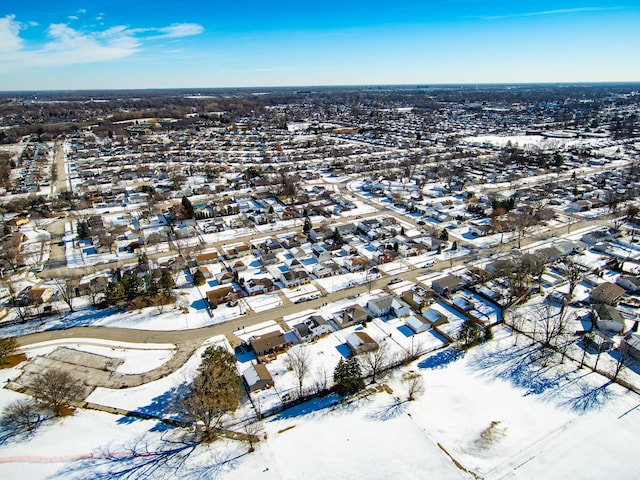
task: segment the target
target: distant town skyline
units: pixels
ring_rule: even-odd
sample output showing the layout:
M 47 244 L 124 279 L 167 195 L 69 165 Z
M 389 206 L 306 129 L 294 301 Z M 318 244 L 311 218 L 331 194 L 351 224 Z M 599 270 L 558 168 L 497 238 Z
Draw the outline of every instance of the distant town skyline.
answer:
M 0 5 L 0 91 L 35 90 L 253 87 L 332 85 L 587 82 L 640 82 L 640 5 L 637 0 L 603 1 L 548 1 L 460 0 L 384 2 L 380 1 L 267 2 L 250 0 L 234 3 L 195 0 L 140 2 L 110 1 L 84 2 L 72 0 L 48 2 L 34 1 Z

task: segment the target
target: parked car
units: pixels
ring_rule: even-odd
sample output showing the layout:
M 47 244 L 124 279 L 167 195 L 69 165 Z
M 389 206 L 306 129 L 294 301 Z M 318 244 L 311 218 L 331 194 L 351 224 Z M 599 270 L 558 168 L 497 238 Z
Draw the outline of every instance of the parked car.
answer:
M 397 277 L 393 279 L 388 282 L 388 285 L 391 285 L 396 284 L 403 281 L 402 279 Z

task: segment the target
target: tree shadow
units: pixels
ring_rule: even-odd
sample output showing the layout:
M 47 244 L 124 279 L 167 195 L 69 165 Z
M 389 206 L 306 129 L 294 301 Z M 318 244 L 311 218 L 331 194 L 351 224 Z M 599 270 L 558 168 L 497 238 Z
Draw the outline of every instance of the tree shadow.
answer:
M 96 480 L 166 478 L 215 479 L 237 467 L 237 460 L 246 454 L 247 449 L 240 445 L 230 446 L 221 452 L 204 455 L 196 455 L 206 448 L 195 435 L 189 435 L 171 438 L 165 435 L 159 448 L 151 447 L 149 439 L 134 439 L 130 445 L 124 445 L 95 453 L 88 457 L 73 462 L 54 474 L 51 478 Z
M 326 396 L 315 398 L 297 405 L 287 408 L 273 417 L 272 421 L 294 418 L 307 415 L 328 409 L 331 409 L 341 402 L 343 398 L 336 394 L 330 394 Z
M 133 412 L 141 414 L 137 416 L 134 415 L 123 417 L 117 420 L 117 424 L 128 424 L 137 421 L 150 419 L 150 418 L 182 420 L 183 416 L 180 404 L 185 395 L 188 390 L 187 386 L 183 384 L 173 387 L 160 395 L 153 398 L 149 404 L 138 408 Z M 160 431 L 167 429 L 158 425 L 153 430 Z
M 37 420 L 32 423 L 31 430 L 27 429 L 25 426 L 17 424 L 15 420 L 4 414 L 0 417 L 0 445 L 2 446 L 14 444 L 19 444 L 27 442 L 36 434 L 38 430 L 46 421 L 50 419 L 50 412 L 46 411 L 45 409 L 39 408 Z
M 525 395 L 540 395 L 549 390 L 559 386 L 566 373 L 554 368 L 553 360 L 547 357 L 548 352 L 537 345 L 525 345 L 508 347 L 500 350 L 487 348 L 475 351 L 471 364 L 484 375 L 492 376 L 509 381 L 515 386 L 525 390 Z
M 577 383 L 578 393 L 567 398 L 562 403 L 562 405 L 569 407 L 576 412 L 583 413 L 594 410 L 600 409 L 612 396 L 611 390 L 608 387 L 612 385 L 611 381 L 598 386 L 594 386 L 585 382 Z
M 460 358 L 464 357 L 465 352 L 460 352 L 454 347 L 449 347 L 435 354 L 430 356 L 417 364 L 418 367 L 422 369 L 437 369 L 446 367 L 449 364 Z
M 393 419 L 405 413 L 406 409 L 406 402 L 393 401 L 393 403 L 375 408 L 367 416 L 369 419 L 377 421 L 385 421 Z
M 524 396 L 533 395 L 542 396 L 545 400 L 557 402 L 560 406 L 567 407 L 576 412 L 581 413 L 601 408 L 611 397 L 613 392 L 608 388 L 611 382 L 602 384 L 597 381 L 602 377 L 580 369 L 569 370 L 559 362 L 560 356 L 557 352 L 552 352 L 538 345 L 530 345 L 514 346 L 501 349 L 495 349 L 486 348 L 475 353 L 470 363 L 484 376 L 495 377 L 509 381 L 515 386 L 524 390 Z

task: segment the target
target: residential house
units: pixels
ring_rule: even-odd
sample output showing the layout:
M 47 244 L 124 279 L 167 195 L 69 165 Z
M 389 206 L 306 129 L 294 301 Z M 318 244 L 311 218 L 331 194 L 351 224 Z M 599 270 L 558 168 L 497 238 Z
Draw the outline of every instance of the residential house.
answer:
M 340 268 L 333 260 L 328 262 L 321 263 L 314 265 L 312 272 L 317 278 L 326 278 L 331 276 L 340 274 Z
M 252 365 L 243 371 L 242 375 L 247 388 L 249 392 L 253 392 L 270 388 L 274 385 L 274 381 L 270 373 L 264 364 L 255 364 L 257 365 Z
M 420 313 L 426 309 L 434 300 L 433 295 L 433 291 L 429 289 L 417 288 L 413 288 L 415 289 L 408 290 L 402 293 L 401 298 L 405 303 L 409 304 L 410 307 L 417 312 Z
M 212 290 L 211 290 L 206 293 L 207 299 L 211 308 L 215 308 L 217 305 L 228 302 L 233 300 L 237 297 L 237 293 L 233 287 L 234 286 L 223 286 Z
M 593 289 L 591 293 L 591 303 L 604 303 L 610 305 L 614 305 L 618 303 L 620 299 L 625 293 L 625 289 L 618 285 L 609 282 L 605 282 L 600 284 Z
M 349 223 L 345 224 L 337 225 L 336 228 L 342 237 L 356 233 L 358 228 L 355 224 L 351 223 Z
M 355 355 L 360 354 L 377 350 L 379 347 L 378 343 L 370 336 L 366 332 L 362 331 L 356 331 L 346 336 L 346 343 Z
M 596 327 L 602 330 L 617 332 L 623 332 L 625 325 L 624 319 L 614 306 L 602 303 L 599 303 L 592 305 L 592 318 L 594 319 Z
M 333 230 L 325 226 L 320 226 L 312 228 L 309 232 L 308 235 L 309 240 L 315 243 L 323 240 L 327 240 L 333 237 Z
M 251 346 L 257 356 L 261 356 L 282 351 L 286 349 L 290 344 L 285 338 L 283 333 L 279 331 L 273 331 L 250 339 Z
M 590 331 L 585 334 L 583 338 L 585 345 L 590 346 L 600 352 L 608 351 L 613 347 L 614 343 L 612 339 L 606 335 L 601 332 L 597 331 Z
M 309 283 L 311 280 L 308 274 L 305 270 L 290 270 L 285 272 L 281 272 L 279 280 L 281 281 L 284 286 L 288 288 L 291 287 Z
M 36 287 L 29 290 L 26 294 L 26 300 L 28 304 L 35 305 L 41 305 L 49 301 L 52 297 L 54 293 L 52 289 L 45 287 Z
M 10 285 L 6 282 L 4 281 L 0 281 L 0 298 L 8 297 L 11 293 L 11 289 Z
M 418 315 L 412 313 L 409 317 L 406 318 L 405 322 L 408 327 L 416 333 L 420 333 L 428 330 L 432 328 L 432 324 L 424 316 Z
M 311 248 L 311 256 L 319 263 L 328 262 L 331 258 L 329 253 L 326 249 L 318 245 L 316 245 Z
M 347 258 L 344 262 L 344 266 L 348 271 L 352 273 L 357 272 L 361 272 L 369 268 L 370 264 L 369 260 L 364 257 L 360 255 L 355 255 L 357 256 L 352 256 Z
M 398 253 L 405 257 L 409 257 L 416 256 L 423 253 L 428 250 L 425 246 L 415 242 L 406 241 L 408 242 L 401 242 L 398 246 Z
M 632 292 L 636 292 L 640 291 L 640 276 L 622 275 L 616 280 L 616 284 L 622 287 L 627 291 Z
M 363 307 L 358 304 L 354 304 L 347 307 L 339 313 L 334 314 L 334 318 L 336 322 L 341 328 L 345 328 L 352 325 L 365 322 L 371 318 L 369 314 Z
M 435 326 L 439 326 L 449 322 L 448 321 L 447 317 L 435 310 L 429 308 L 421 315 L 411 314 L 405 321 L 407 326 L 416 333 L 420 333 L 429 330 Z
M 464 283 L 461 278 L 454 275 L 447 275 L 447 276 L 431 281 L 431 288 L 436 292 L 441 295 L 446 296 L 464 287 Z
M 314 340 L 314 339 L 331 332 L 331 328 L 325 319 L 319 315 L 312 315 L 302 322 L 295 325 L 291 328 L 301 341 L 308 342 Z
M 216 251 L 211 251 L 209 252 L 199 253 L 195 255 L 195 258 L 197 265 L 200 265 L 216 263 L 218 262 L 219 253 Z
M 382 317 L 390 315 L 394 315 L 396 317 L 403 317 L 409 315 L 410 311 L 410 307 L 396 296 L 389 294 L 371 300 L 367 303 L 367 307 L 372 313 L 374 317 Z
M 245 282 L 244 287 L 247 292 L 250 296 L 271 292 L 271 291 L 275 290 L 275 286 L 272 280 L 268 278 L 252 278 Z
M 626 347 L 626 350 L 629 355 L 636 360 L 640 360 L 640 335 L 636 333 L 632 333 L 626 337 L 623 341 Z

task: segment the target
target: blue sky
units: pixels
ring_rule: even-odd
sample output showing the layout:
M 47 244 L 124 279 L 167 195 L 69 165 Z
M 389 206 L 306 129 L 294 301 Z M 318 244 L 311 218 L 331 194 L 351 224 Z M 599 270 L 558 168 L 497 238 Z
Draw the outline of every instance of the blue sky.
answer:
M 499 1 L 495 0 L 387 1 L 253 1 L 231 2 L 218 0 L 146 1 L 29 1 L 0 3 L 0 90 L 241 87 L 254 86 L 480 83 L 579 82 L 640 81 L 640 1 Z

